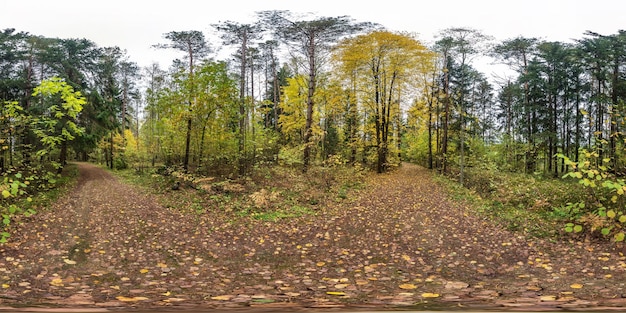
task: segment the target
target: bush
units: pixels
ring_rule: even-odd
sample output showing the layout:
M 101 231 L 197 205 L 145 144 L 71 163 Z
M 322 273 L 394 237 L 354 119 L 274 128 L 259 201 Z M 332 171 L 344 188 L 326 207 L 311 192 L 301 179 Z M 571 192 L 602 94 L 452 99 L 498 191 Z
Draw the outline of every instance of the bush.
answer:
M 562 178 L 571 178 L 578 181 L 579 185 L 583 187 L 589 197 L 583 200 L 571 203 L 571 207 L 584 211 L 578 218 L 566 224 L 565 231 L 569 233 L 580 233 L 586 231 L 593 235 L 601 236 L 605 238 L 611 238 L 617 242 L 625 241 L 626 233 L 626 213 L 624 209 L 626 202 L 626 181 L 612 173 L 607 166 L 602 165 L 610 163 L 611 159 L 604 159 L 600 160 L 598 152 L 590 152 L 583 149 L 580 162 L 574 162 L 562 154 L 557 156 L 563 159 L 566 165 L 573 169 Z

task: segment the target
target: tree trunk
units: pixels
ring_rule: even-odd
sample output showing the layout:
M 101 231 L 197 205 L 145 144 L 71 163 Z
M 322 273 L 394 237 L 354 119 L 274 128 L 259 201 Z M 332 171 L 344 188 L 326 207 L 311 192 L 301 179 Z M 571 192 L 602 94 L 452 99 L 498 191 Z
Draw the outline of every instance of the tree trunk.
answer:
M 187 121 L 186 137 L 185 152 L 183 164 L 183 168 L 185 172 L 187 172 L 189 168 L 190 145 L 191 138 L 192 124 L 192 119 L 190 116 Z
M 59 160 L 60 166 L 57 170 L 57 173 L 60 174 L 62 173 L 63 169 L 67 163 L 67 151 L 68 147 L 67 145 L 67 141 L 63 141 L 61 144 L 60 151 L 60 155 Z
M 316 85 L 315 43 L 313 34 L 309 34 L 308 50 L 309 60 L 309 75 L 307 99 L 307 103 L 305 127 L 304 140 L 303 163 L 303 171 L 306 172 L 309 166 L 311 157 L 311 146 L 312 128 L 313 118 L 314 96 Z
M 238 167 L 239 175 L 245 175 L 246 169 L 246 154 L 245 141 L 246 129 L 245 116 L 246 112 L 245 103 L 246 76 L 247 58 L 247 34 L 243 34 L 242 39 L 241 52 L 240 50 L 241 56 L 240 88 L 239 111 L 239 125 L 238 144 L 239 162 Z
M 112 131 L 110 133 L 110 144 L 109 159 L 110 161 L 109 168 L 112 169 L 114 168 L 114 163 L 113 165 L 114 159 L 114 135 Z

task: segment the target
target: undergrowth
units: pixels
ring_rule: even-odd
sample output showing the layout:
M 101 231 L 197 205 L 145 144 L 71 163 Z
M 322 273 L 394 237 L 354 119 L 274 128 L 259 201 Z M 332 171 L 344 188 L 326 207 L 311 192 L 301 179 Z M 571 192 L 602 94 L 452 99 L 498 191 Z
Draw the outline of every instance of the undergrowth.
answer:
M 444 186 L 448 191 L 453 199 L 468 204 L 484 217 L 493 221 L 512 231 L 519 231 L 532 236 L 557 240 L 565 236 L 564 227 L 566 223 L 576 218 L 575 213 L 571 209 L 571 204 L 579 202 L 587 196 L 583 188 L 578 184 L 562 180 L 537 176 L 491 170 L 479 169 L 466 171 L 463 187 L 457 181 L 446 176 L 436 175 L 435 180 Z
M 201 214 L 223 214 L 227 222 L 252 220 L 272 222 L 277 222 L 282 219 L 291 219 L 315 215 L 319 209 L 324 208 L 337 202 L 349 200 L 352 191 L 362 187 L 365 175 L 365 169 L 344 165 L 313 166 L 304 174 L 301 169 L 288 166 L 257 166 L 245 176 L 237 178 L 200 176 L 186 173 L 176 168 L 159 168 L 152 171 L 137 172 L 132 170 L 119 170 L 112 172 L 125 181 L 157 196 L 161 205 L 173 209 Z

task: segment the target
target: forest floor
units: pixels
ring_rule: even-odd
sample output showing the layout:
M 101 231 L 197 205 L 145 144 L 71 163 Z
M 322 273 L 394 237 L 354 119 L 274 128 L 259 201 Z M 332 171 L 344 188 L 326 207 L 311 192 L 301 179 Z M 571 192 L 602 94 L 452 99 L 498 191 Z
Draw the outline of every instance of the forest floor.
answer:
M 52 207 L 26 220 L 14 231 L 9 244 L 0 247 L 0 309 L 21 306 L 104 308 L 213 308 L 294 310 L 306 308 L 346 310 L 401 309 L 468 309 L 537 310 L 614 309 L 626 306 L 626 258 L 615 244 L 585 241 L 553 242 L 510 232 L 446 197 L 446 193 L 431 179 L 431 173 L 420 167 L 407 164 L 390 173 L 368 178 L 364 188 L 357 190 L 350 200 L 300 216 L 274 222 L 258 220 L 233 221 L 221 212 L 193 213 L 160 206 L 154 196 L 124 183 L 97 166 L 79 163 L 80 176 L 77 185 Z

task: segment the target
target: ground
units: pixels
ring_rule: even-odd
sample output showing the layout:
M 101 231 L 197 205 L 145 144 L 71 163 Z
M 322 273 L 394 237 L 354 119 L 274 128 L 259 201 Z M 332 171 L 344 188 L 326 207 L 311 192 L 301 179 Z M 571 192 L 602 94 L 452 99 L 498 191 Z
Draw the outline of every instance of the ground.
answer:
M 80 177 L 75 188 L 51 207 L 26 220 L 15 230 L 10 243 L 0 247 L 0 307 L 29 306 L 124 308 L 240 308 L 439 309 L 488 308 L 538 310 L 578 309 L 584 308 L 609 309 L 626 306 L 626 258 L 616 244 L 584 241 L 551 242 L 508 231 L 461 204 L 451 201 L 431 178 L 431 171 L 407 163 L 391 173 L 369 177 L 364 187 L 339 204 L 300 216 L 273 221 L 248 219 L 232 219 L 222 211 L 210 209 L 201 214 L 162 206 L 155 196 L 124 183 L 96 165 L 79 163 Z

